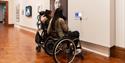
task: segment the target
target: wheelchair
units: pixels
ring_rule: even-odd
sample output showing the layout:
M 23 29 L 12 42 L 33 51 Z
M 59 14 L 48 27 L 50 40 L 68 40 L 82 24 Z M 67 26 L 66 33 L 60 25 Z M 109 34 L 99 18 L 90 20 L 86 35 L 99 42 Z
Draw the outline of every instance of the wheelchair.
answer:
M 72 34 L 67 34 L 63 37 L 62 38 L 56 37 L 54 37 L 50 35 L 48 35 L 46 30 L 44 28 L 41 33 L 40 30 L 41 30 L 39 26 L 41 26 L 41 23 L 38 24 L 37 22 L 38 28 L 39 30 L 36 35 L 37 35 L 38 35 L 38 36 L 34 37 L 36 38 L 35 39 L 37 43 L 39 42 L 38 46 L 43 48 L 43 49 L 48 55 L 53 56 L 54 59 L 56 63 L 69 63 L 73 62 L 74 59 L 77 54 L 76 53 L 76 49 L 81 49 L 81 45 L 79 40 L 80 39 L 75 37 L 69 36 Z M 36 50 L 38 50 L 38 47 L 36 47 Z M 39 38 L 38 40 L 38 37 L 39 35 Z

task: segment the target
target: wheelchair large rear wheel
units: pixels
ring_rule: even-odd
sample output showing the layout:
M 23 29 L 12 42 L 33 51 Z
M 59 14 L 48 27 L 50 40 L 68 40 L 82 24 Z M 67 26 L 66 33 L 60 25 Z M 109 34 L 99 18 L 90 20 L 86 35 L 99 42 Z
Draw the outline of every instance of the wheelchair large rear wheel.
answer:
M 73 41 L 69 39 L 64 39 L 60 41 L 55 44 L 54 49 L 54 53 L 53 51 L 54 55 L 54 58 L 56 62 L 57 63 L 71 63 L 75 57 L 76 46 L 75 45 Z

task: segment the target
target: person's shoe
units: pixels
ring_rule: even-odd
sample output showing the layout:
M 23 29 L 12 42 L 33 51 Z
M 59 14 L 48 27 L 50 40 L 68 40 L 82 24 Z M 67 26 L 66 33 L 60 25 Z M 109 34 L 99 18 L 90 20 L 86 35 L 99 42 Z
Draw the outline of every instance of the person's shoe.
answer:
M 74 55 L 76 55 L 82 52 L 82 50 L 80 49 L 76 49 L 76 54 Z

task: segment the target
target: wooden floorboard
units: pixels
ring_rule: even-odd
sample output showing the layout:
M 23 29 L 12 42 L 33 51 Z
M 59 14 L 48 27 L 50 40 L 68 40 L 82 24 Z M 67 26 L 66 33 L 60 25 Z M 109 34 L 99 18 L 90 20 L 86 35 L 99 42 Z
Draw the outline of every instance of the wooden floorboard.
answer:
M 119 46 L 115 46 L 111 48 L 111 54 L 110 52 L 111 57 L 114 57 L 119 58 L 124 60 L 125 58 L 125 48 L 117 47 Z
M 35 48 L 36 45 L 34 41 L 34 34 L 26 31 L 11 27 L 5 26 L 4 27 L 1 23 L 0 26 L 0 63 L 54 63 L 52 56 L 48 56 L 43 50 L 39 53 L 36 53 Z M 73 63 L 125 63 L 125 61 L 118 58 L 112 57 L 109 58 L 105 57 L 102 56 L 91 52 L 84 51 L 85 55 L 84 53 L 84 58 L 83 60 L 78 57 L 78 56 L 74 59 Z

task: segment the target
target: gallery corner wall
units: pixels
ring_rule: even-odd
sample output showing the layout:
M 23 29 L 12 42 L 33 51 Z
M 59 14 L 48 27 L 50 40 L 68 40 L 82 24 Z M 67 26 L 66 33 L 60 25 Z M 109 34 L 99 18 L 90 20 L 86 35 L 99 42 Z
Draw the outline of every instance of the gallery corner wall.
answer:
M 27 28 L 37 29 L 36 25 L 37 21 L 38 9 L 39 6 L 40 8 L 40 10 L 43 11 L 47 9 L 50 9 L 50 0 L 31 0 L 33 1 L 29 0 L 18 0 L 14 3 L 16 4 L 15 9 L 17 5 L 18 7 L 19 5 L 19 18 L 18 22 L 16 18 L 15 21 L 16 19 L 15 24 L 15 25 L 20 26 L 29 27 Z M 26 6 L 31 6 L 32 8 L 32 16 L 28 17 L 25 15 Z M 15 12 L 15 14 L 16 14 L 16 13 Z

